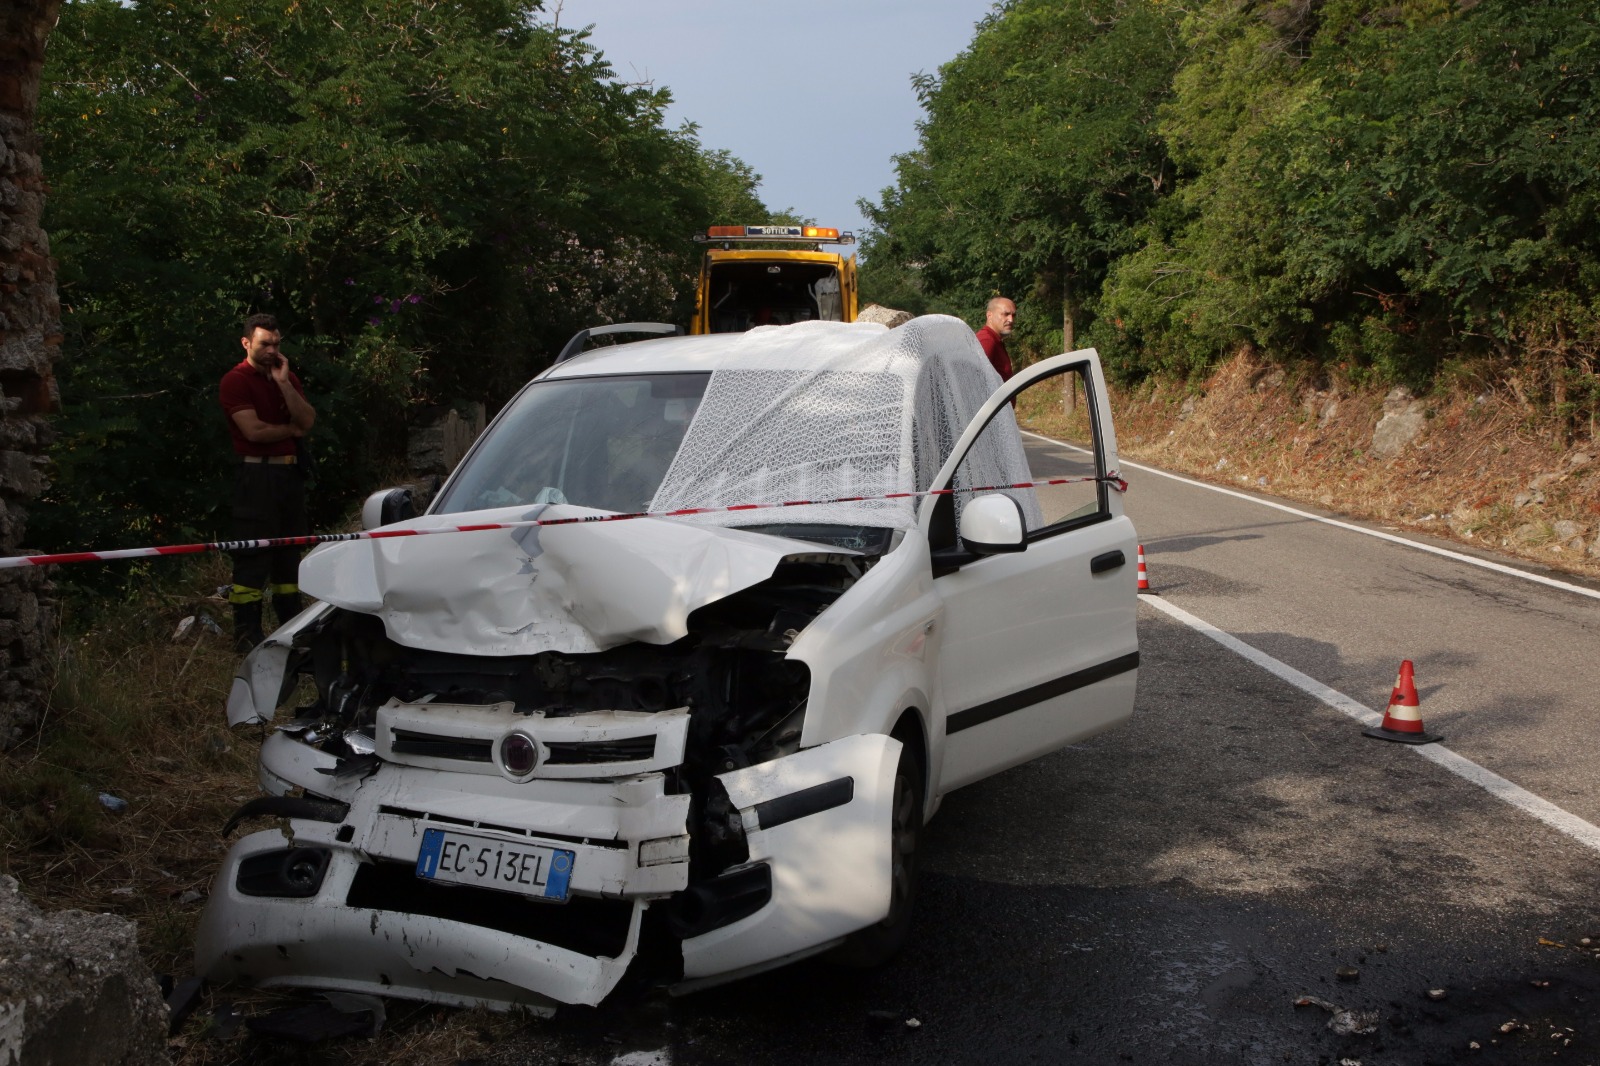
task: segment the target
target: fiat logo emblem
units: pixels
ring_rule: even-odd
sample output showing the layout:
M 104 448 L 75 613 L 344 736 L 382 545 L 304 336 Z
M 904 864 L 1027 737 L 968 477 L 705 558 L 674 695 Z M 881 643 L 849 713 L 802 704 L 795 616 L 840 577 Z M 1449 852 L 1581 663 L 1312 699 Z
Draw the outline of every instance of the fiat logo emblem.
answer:
M 499 747 L 499 762 L 506 775 L 514 779 L 524 779 L 533 773 L 538 763 L 538 746 L 535 740 L 526 733 L 518 731 L 506 735 L 501 741 Z

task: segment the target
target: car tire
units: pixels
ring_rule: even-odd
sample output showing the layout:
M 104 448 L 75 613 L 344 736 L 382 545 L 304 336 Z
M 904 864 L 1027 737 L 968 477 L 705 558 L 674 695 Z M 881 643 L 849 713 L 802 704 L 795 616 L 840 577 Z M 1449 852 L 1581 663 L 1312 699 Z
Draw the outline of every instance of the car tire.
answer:
M 901 738 L 902 747 L 895 773 L 891 819 L 891 900 L 889 913 L 882 921 L 849 935 L 843 943 L 828 955 L 829 962 L 852 968 L 870 968 L 884 964 L 901 950 L 908 939 L 917 890 L 925 795 L 925 770 L 918 750 Z

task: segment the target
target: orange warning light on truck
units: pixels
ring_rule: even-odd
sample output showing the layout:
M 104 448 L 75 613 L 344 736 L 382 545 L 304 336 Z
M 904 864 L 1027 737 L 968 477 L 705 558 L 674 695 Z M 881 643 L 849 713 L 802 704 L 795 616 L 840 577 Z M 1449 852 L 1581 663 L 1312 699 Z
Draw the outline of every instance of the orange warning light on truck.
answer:
M 833 228 L 797 225 L 736 225 L 711 227 L 694 240 L 710 245 L 702 258 L 695 313 L 690 332 L 694 334 L 742 332 L 757 326 L 815 320 L 853 322 L 858 310 L 856 256 L 822 251 L 821 245 L 854 245 L 855 235 Z

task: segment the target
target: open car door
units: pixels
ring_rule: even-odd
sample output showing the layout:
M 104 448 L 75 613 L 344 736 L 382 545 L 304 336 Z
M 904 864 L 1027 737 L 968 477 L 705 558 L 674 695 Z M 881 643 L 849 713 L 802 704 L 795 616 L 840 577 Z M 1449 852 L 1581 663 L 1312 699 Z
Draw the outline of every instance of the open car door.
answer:
M 957 490 L 925 501 L 920 517 L 923 535 L 929 536 L 935 588 L 943 603 L 943 634 L 939 673 L 945 741 L 938 790 L 946 792 L 1118 724 L 1132 715 L 1138 657 L 1136 626 L 1136 532 L 1123 510 L 1111 416 L 1098 353 L 1084 349 L 1035 364 L 1009 381 L 985 403 L 959 440 L 932 487 Z M 1009 512 L 1013 502 L 1021 527 L 1012 543 L 986 542 L 982 516 Z M 1062 483 L 1032 488 L 988 488 L 1046 480 Z M 1049 428 L 1049 433 L 1018 430 L 1018 421 Z

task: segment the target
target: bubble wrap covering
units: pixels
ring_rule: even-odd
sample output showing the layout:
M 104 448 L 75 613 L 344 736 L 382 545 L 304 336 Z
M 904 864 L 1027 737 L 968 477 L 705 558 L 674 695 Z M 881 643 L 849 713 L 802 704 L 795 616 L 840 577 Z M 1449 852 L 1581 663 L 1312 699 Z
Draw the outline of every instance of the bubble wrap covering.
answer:
M 684 440 L 650 507 L 651 511 L 871 495 L 928 489 L 972 416 L 1001 383 L 968 327 L 953 316 L 922 316 L 892 330 L 878 324 L 813 322 L 753 329 L 713 375 Z M 912 529 L 920 498 L 790 507 L 780 512 L 728 513 L 695 516 L 689 520 L 728 527 L 788 522 Z M 1025 481 L 1031 477 L 1010 407 L 1001 409 L 958 472 L 956 487 Z M 1031 527 L 1038 522 L 1038 509 L 1032 490 L 1013 490 Z M 958 509 L 968 497 L 957 495 Z

